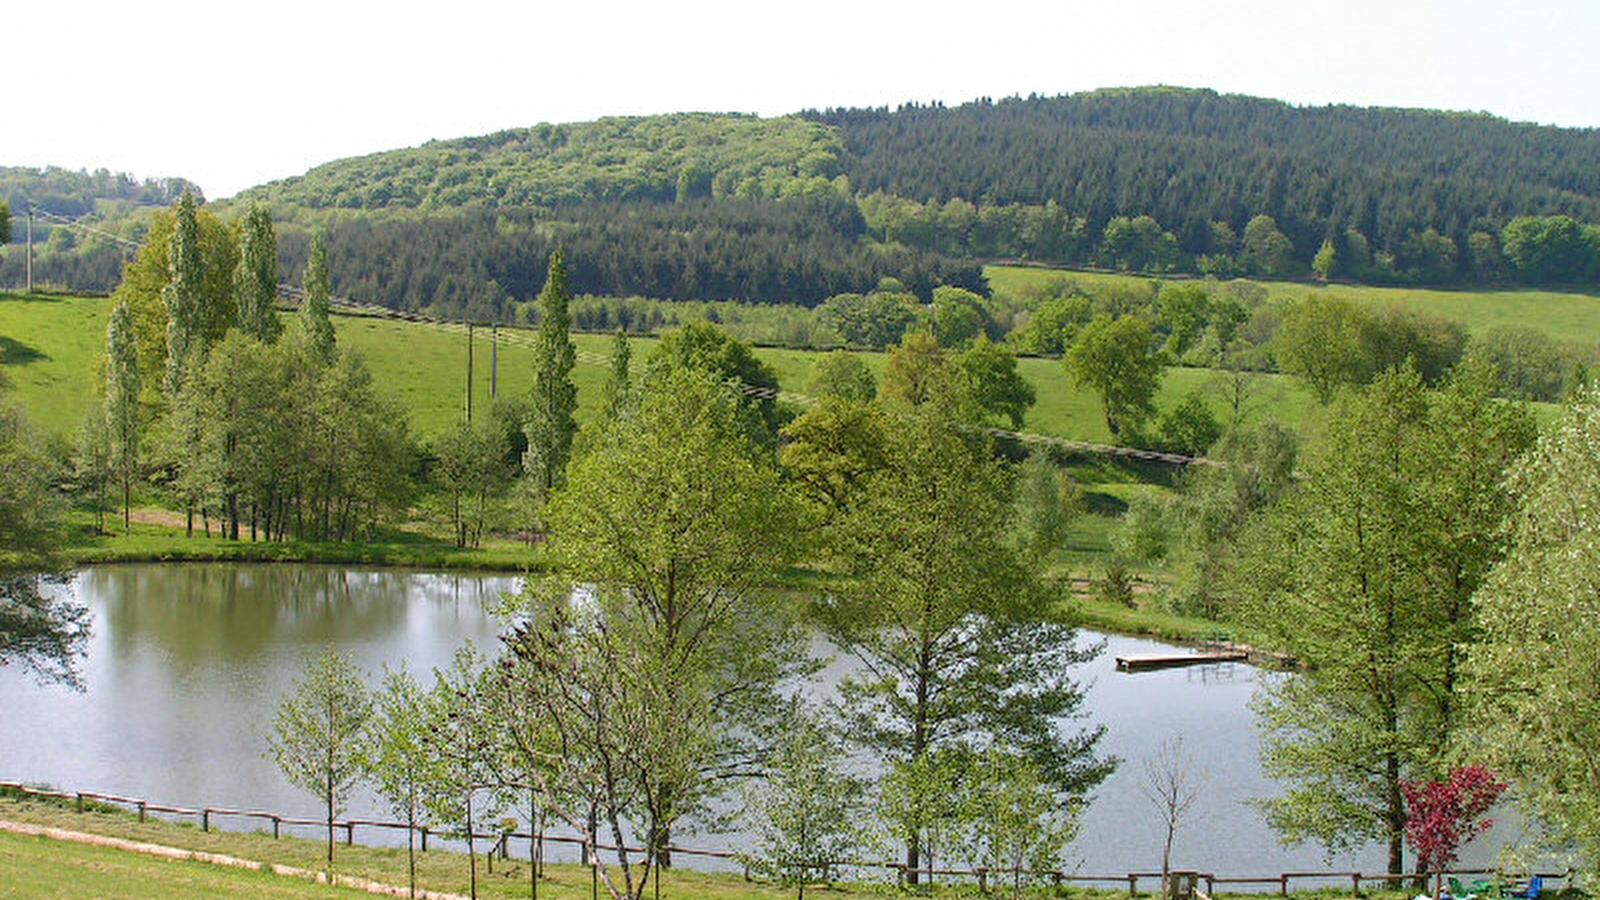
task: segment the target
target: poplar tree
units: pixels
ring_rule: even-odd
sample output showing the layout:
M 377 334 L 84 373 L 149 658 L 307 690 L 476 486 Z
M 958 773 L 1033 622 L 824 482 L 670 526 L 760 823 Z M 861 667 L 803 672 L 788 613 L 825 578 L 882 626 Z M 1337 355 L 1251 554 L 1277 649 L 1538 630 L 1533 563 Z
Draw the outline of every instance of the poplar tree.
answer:
M 168 244 L 168 283 L 162 291 L 162 298 L 167 314 L 167 365 L 164 388 L 169 398 L 176 398 L 183 386 L 192 355 L 203 349 L 202 268 L 195 200 L 191 192 L 185 192 L 177 203 L 175 230 Z
M 551 491 L 563 483 L 575 431 L 576 389 L 571 379 L 576 350 L 569 336 L 570 325 L 568 276 L 562 252 L 557 250 L 550 258 L 547 280 L 537 299 L 538 327 L 536 338 L 534 383 L 530 417 L 526 427 L 528 447 L 524 457 L 524 470 L 531 480 L 533 493 L 540 502 L 548 498 Z
M 602 404 L 602 419 L 607 422 L 614 421 L 620 414 L 622 405 L 630 388 L 630 372 L 631 348 L 624 331 L 619 327 L 614 336 L 609 375 L 604 387 L 604 394 Z
M 131 316 L 127 304 L 118 304 L 110 318 L 107 332 L 104 410 L 110 444 L 111 467 L 118 477 L 122 486 L 124 530 L 128 531 L 130 525 L 131 483 L 137 468 L 140 432 L 139 396 L 141 391 L 141 381 L 137 353 L 137 341 Z
M 273 307 L 277 289 L 277 257 L 276 240 L 270 214 L 263 206 L 252 204 L 244 219 L 241 236 L 239 261 L 234 273 L 234 284 L 239 324 L 244 332 L 266 343 L 274 342 L 282 331 Z
M 331 293 L 327 264 L 327 256 L 325 244 L 321 233 L 312 238 L 303 280 L 304 295 L 299 314 L 305 335 L 314 356 L 324 364 L 331 363 L 335 350 L 335 334 L 329 316 Z

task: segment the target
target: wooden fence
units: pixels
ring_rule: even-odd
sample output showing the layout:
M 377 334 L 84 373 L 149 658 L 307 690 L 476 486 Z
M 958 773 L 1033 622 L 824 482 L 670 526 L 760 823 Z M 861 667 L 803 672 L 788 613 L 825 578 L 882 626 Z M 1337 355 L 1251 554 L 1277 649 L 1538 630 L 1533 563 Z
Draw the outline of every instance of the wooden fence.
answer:
M 153 813 L 196 820 L 206 832 L 217 819 L 234 818 L 270 824 L 274 839 L 280 839 L 284 825 L 327 829 L 327 820 L 288 816 L 270 812 L 217 807 L 186 807 L 97 792 L 47 790 L 16 782 L 0 781 L 0 792 L 73 802 L 81 814 L 87 803 L 112 804 L 134 810 L 142 823 Z M 1299 871 L 1249 877 L 1226 877 L 1204 872 L 1194 873 L 1210 895 L 1220 886 L 1275 888 L 1279 896 L 1288 896 L 1291 881 L 1310 887 L 1325 887 L 1348 883 L 1352 897 L 1359 897 L 1363 883 L 1399 883 L 1418 879 L 1416 874 L 1372 874 L 1355 871 Z M 902 863 L 850 860 L 831 863 L 818 869 L 890 872 L 902 886 L 915 876 L 931 884 L 938 877 L 974 880 L 983 888 L 993 879 L 998 884 L 1018 873 L 1009 869 L 909 867 Z M 1126 884 L 1130 898 L 1138 896 L 1140 882 L 1160 884 L 1160 871 L 1133 872 L 1121 875 L 1085 875 L 1058 870 L 1021 872 L 1032 881 L 1047 882 L 1059 887 L 1071 883 L 1106 886 Z M 357 828 L 417 831 L 424 851 L 428 849 L 430 835 L 457 841 L 467 839 L 459 830 L 442 830 L 383 820 L 349 819 L 333 821 L 334 830 L 343 832 L 346 844 L 355 844 Z M 473 840 L 495 840 L 489 853 L 508 857 L 510 840 L 583 846 L 586 841 L 575 836 L 501 830 L 471 835 Z M 672 855 L 713 859 L 737 864 L 749 881 L 754 858 L 745 853 L 673 846 L 667 848 Z M 1454 869 L 1444 874 L 1459 876 L 1495 876 L 1492 869 Z M 1546 881 L 1570 881 L 1572 871 L 1557 873 L 1534 873 Z M 599 851 L 614 852 L 616 845 L 596 843 Z M 643 847 L 625 847 L 627 852 L 643 854 Z

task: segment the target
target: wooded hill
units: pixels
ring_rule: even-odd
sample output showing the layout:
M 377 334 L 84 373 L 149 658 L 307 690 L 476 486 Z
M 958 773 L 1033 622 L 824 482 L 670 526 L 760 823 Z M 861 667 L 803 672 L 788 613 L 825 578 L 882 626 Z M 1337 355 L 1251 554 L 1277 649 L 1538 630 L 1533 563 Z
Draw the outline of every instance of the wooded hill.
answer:
M 1226 223 L 1238 232 L 1256 215 L 1271 215 L 1307 264 L 1323 239 L 1354 227 L 1381 249 L 1397 250 L 1412 232 L 1433 228 L 1464 246 L 1471 230 L 1498 232 L 1512 216 L 1561 214 L 1600 223 L 1600 132 L 1517 124 L 1486 115 L 1343 106 L 1297 107 L 1281 102 L 1202 90 L 1151 88 L 974 102 L 955 107 L 909 105 L 896 109 L 841 109 L 806 113 L 807 118 L 836 127 L 846 148 L 842 169 L 862 195 L 877 191 L 917 200 L 958 198 L 980 204 L 1042 204 L 1052 200 L 1086 220 L 1090 234 L 1099 234 L 1113 217 L 1150 215 L 1175 234 L 1184 252 L 1211 253 L 1212 221 Z
M 1131 271 L 1343 280 L 1382 284 L 1591 283 L 1600 277 L 1600 152 L 1600 132 L 1513 123 L 1485 115 L 1338 106 L 1306 107 L 1203 90 L 1143 88 L 891 109 L 831 109 L 769 119 L 744 115 L 689 113 L 515 129 L 329 162 L 302 175 L 253 188 L 217 205 L 226 218 L 252 201 L 268 205 L 286 241 L 287 265 L 311 229 L 327 228 L 335 291 L 402 308 L 492 315 L 537 293 L 543 259 L 557 243 L 569 247 L 578 292 L 816 304 L 837 293 L 867 291 L 883 277 L 894 277 L 923 297 L 941 281 L 979 288 L 970 260 L 1013 259 Z M 110 290 L 119 261 L 92 266 L 84 257 L 111 249 L 93 244 L 35 260 L 36 277 L 81 290 Z M 21 262 L 14 251 L 0 265 L 0 284 L 17 283 Z

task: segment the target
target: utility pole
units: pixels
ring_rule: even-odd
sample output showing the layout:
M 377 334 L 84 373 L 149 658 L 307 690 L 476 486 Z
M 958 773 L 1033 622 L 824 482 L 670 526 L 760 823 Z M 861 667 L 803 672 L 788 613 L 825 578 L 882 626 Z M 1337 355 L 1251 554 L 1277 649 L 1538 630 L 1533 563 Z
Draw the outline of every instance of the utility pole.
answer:
M 30 200 L 27 209 L 27 223 L 26 230 L 27 234 L 26 263 L 26 292 L 30 295 L 33 291 L 32 258 L 32 249 L 33 245 L 32 238 L 33 208 Z
M 469 320 L 467 330 L 467 366 L 466 389 L 466 419 L 470 423 L 472 419 L 473 405 L 472 389 L 473 385 L 473 325 Z
M 490 395 L 491 401 L 495 399 L 497 395 L 497 340 L 498 324 L 492 324 L 491 337 L 491 372 Z

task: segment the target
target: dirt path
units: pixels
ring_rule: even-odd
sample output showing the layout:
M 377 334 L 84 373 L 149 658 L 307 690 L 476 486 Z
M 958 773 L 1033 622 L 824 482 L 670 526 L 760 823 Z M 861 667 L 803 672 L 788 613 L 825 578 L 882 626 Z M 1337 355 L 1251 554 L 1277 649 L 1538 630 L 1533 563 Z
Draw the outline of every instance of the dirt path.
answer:
M 409 892 L 406 888 L 352 876 L 335 874 L 278 864 L 270 864 L 221 854 L 179 848 L 38 825 L 0 820 L 0 831 L 114 849 L 170 859 L 183 860 L 261 871 L 269 871 L 279 875 L 359 890 L 384 896 L 407 897 Z M 419 889 L 416 896 L 425 900 L 468 900 L 461 895 Z

